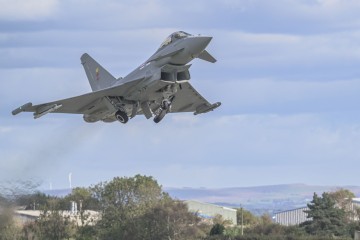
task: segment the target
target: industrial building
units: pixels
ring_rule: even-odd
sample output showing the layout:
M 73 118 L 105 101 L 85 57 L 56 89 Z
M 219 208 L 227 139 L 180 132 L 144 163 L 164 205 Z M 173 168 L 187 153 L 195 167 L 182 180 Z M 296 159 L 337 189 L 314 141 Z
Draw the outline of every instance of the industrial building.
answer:
M 306 210 L 309 210 L 308 207 L 301 207 L 303 208 L 299 208 L 285 211 L 280 212 L 275 214 L 273 218 L 275 222 L 285 226 L 297 225 L 308 220 L 307 217 L 307 213 L 303 212 Z
M 219 215 L 225 220 L 231 221 L 230 222 L 234 225 L 238 224 L 237 223 L 237 211 L 234 209 L 226 207 L 216 205 L 207 203 L 200 202 L 192 200 L 188 200 L 183 202 L 187 205 L 190 212 L 197 213 L 199 217 L 206 219 L 211 219 L 218 215 Z
M 355 211 L 356 208 L 360 208 L 360 198 L 353 198 L 352 201 L 351 210 L 354 211 Z M 354 220 L 358 220 L 360 219 L 356 219 Z
M 275 222 L 280 224 L 286 226 L 298 225 L 310 219 L 307 218 L 307 213 L 304 212 L 310 208 L 306 207 L 301 207 L 303 208 L 299 208 L 280 212 L 276 213 L 273 217 L 273 218 Z M 352 198 L 352 203 L 350 207 L 353 212 L 356 208 L 360 208 L 360 198 Z M 359 219 L 355 219 L 353 220 L 357 220 Z

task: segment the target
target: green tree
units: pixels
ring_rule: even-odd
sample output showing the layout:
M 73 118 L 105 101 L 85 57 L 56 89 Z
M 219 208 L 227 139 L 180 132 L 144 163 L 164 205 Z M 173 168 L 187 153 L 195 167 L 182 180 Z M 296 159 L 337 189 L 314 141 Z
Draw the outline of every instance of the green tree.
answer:
M 242 219 L 241 215 L 243 215 L 243 225 L 246 226 L 251 226 L 256 224 L 257 222 L 258 224 L 259 219 L 249 211 L 243 208 L 238 208 L 237 211 L 237 225 L 241 225 L 241 221 Z
M 112 181 L 98 184 L 92 188 L 93 195 L 99 202 L 99 206 L 102 214 L 102 218 L 97 224 L 99 231 L 101 237 L 107 239 L 134 239 L 133 236 L 135 236 L 138 230 L 137 225 L 138 218 L 146 213 L 150 209 L 156 206 L 156 204 L 167 196 L 162 190 L 160 185 L 151 177 L 137 175 L 134 177 L 129 178 L 123 177 L 124 178 L 116 177 Z
M 149 211 L 139 218 L 138 225 L 140 229 L 139 230 L 136 239 L 151 239 L 155 240 L 162 239 L 174 239 L 179 240 L 198 239 L 202 238 L 206 236 L 205 231 L 199 223 L 201 219 L 194 214 L 189 212 L 187 207 L 184 203 L 170 199 L 171 198 L 166 198 L 158 203 L 155 207 L 151 208 Z
M 346 214 L 344 210 L 335 206 L 336 203 L 329 193 L 324 192 L 320 198 L 315 192 L 312 201 L 308 205 L 309 210 L 305 211 L 308 215 L 309 220 L 300 225 L 305 228 L 306 232 L 313 235 L 318 235 L 331 237 L 334 236 L 342 236 L 347 234 L 346 227 Z
M 258 218 L 258 222 L 253 227 L 247 228 L 245 229 L 245 233 L 246 235 L 250 234 L 254 234 L 262 236 L 263 235 L 269 236 L 271 235 L 276 236 L 283 235 L 284 233 L 285 228 L 282 226 L 278 224 L 273 222 L 271 216 L 268 214 L 264 214 Z
M 211 228 L 210 232 L 210 236 L 219 235 L 223 235 L 225 229 L 224 225 L 217 223 Z
M 13 240 L 20 239 L 21 235 L 21 229 L 15 224 L 14 219 L 14 210 L 12 205 L 10 201 L 0 195 L 0 240 Z
M 352 205 L 352 199 L 355 198 L 355 194 L 350 191 L 346 189 L 339 189 L 338 191 L 332 192 L 329 193 L 329 197 L 332 198 L 335 202 L 337 207 L 338 207 L 344 210 L 347 222 L 348 223 L 352 222 L 355 218 L 356 220 L 356 211 L 353 210 Z
M 60 211 L 56 210 L 52 210 L 50 211 L 44 211 L 36 221 L 28 224 L 23 227 L 23 233 L 24 239 L 28 239 L 45 240 L 52 239 L 57 240 L 68 239 L 75 235 L 75 225 L 71 222 L 69 217 L 64 217 Z
M 49 209 L 49 202 L 58 198 L 50 196 L 40 192 L 36 192 L 31 194 L 19 195 L 16 199 L 16 204 L 20 206 L 25 206 L 26 211 L 27 210 L 31 210 L 35 209 L 38 210 L 42 210 Z
M 99 200 L 94 197 L 92 192 L 90 188 L 77 187 L 77 188 L 72 189 L 72 191 L 69 195 L 65 196 L 64 201 L 67 205 L 67 210 L 69 207 L 69 205 L 71 201 L 75 201 L 78 205 L 78 209 L 79 211 L 86 210 L 98 210 L 100 209 Z
M 218 214 L 216 215 L 212 218 L 212 222 L 214 225 L 217 224 L 224 225 L 222 226 L 227 227 L 233 224 L 231 220 L 225 219 L 221 216 L 223 215 Z
M 0 232 L 4 231 L 5 228 L 10 224 L 11 224 L 13 217 L 13 210 L 8 200 L 0 195 Z
M 89 239 L 90 236 L 94 235 L 95 229 L 91 218 L 91 214 L 86 210 L 91 210 L 96 211 L 100 209 L 99 201 L 93 196 L 91 189 L 87 188 L 78 187 L 73 189 L 72 188 L 72 192 L 61 200 L 61 209 L 66 210 L 70 210 L 70 202 L 75 202 L 77 206 L 77 215 L 81 222 L 76 224 L 77 230 L 78 236 L 77 234 L 77 239 L 81 239 L 85 238 Z
M 98 239 L 97 237 L 97 233 L 96 226 L 89 225 L 85 225 L 76 228 L 75 239 L 78 240 L 93 240 Z

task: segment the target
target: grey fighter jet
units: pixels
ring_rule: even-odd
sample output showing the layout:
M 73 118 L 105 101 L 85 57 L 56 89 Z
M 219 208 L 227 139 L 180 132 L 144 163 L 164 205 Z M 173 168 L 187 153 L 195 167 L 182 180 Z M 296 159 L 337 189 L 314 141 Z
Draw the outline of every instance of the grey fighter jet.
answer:
M 154 122 L 159 123 L 167 113 L 188 112 L 193 112 L 195 115 L 211 111 L 220 106 L 220 102 L 211 104 L 194 89 L 189 82 L 190 78 L 190 74 L 189 69 L 192 64 L 187 64 L 195 58 L 197 58 L 214 63 L 217 60 L 205 50 L 212 38 L 207 36 L 197 36 L 186 33 L 181 30 L 172 34 L 163 42 L 158 50 L 145 62 L 125 77 L 117 79 L 113 76 L 91 57 L 86 53 L 81 56 L 81 62 L 84 68 L 93 92 L 78 96 L 61 100 L 35 105 L 28 103 L 12 111 L 13 115 L 23 112 L 33 112 L 36 119 L 48 113 L 62 113 L 83 114 L 83 119 L 87 122 L 91 123 L 99 121 L 108 122 L 118 121 L 122 123 L 127 123 L 129 119 L 133 118 L 137 115 L 143 115 L 148 119 L 154 116 Z

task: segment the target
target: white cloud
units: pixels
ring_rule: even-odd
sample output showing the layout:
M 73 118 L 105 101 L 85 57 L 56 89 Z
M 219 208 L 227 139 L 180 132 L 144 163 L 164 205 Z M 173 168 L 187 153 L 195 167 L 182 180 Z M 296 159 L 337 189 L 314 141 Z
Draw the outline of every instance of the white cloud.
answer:
M 8 20 L 12 21 L 23 20 L 42 20 L 51 17 L 55 13 L 58 8 L 59 2 L 58 0 L 0 0 L 0 20 Z
M 194 80 L 195 86 L 201 89 L 201 93 L 211 101 L 220 101 L 224 104 L 213 113 L 219 115 L 223 114 L 260 113 L 295 114 L 296 113 L 331 113 L 336 112 L 346 115 L 358 110 L 357 102 L 360 102 L 360 97 L 358 93 L 360 90 L 360 79 L 340 80 L 317 79 L 316 81 L 312 79 L 296 80 L 290 78 L 290 80 L 265 78 L 264 79 L 248 78 L 240 76 L 238 79 L 223 79 L 219 80 L 199 79 Z
M 0 134 L 3 133 L 7 133 L 12 131 L 12 127 L 1 127 L 0 125 Z
M 358 124 L 344 124 L 338 123 L 334 125 L 327 123 L 327 117 L 320 114 L 296 114 L 292 115 L 256 114 L 216 117 L 210 114 L 206 116 L 196 116 L 199 122 L 190 126 L 187 121 L 179 121 L 168 118 L 162 125 L 155 128 L 141 124 L 143 132 L 127 138 L 127 143 L 121 145 L 123 159 L 111 168 L 128 166 L 128 162 L 132 163 L 131 169 L 143 173 L 150 173 L 169 186 L 230 186 L 292 182 L 324 183 L 323 175 L 315 173 L 323 170 L 324 164 L 335 165 L 342 171 L 354 173 L 352 165 L 359 158 L 359 154 L 351 154 L 357 152 L 360 137 Z M 160 146 L 154 145 L 147 141 L 148 136 L 156 135 L 162 142 Z M 115 129 L 111 125 L 112 133 L 108 132 L 104 135 L 111 139 L 113 135 L 125 134 L 121 129 Z M 137 154 L 133 155 L 133 148 L 138 145 L 146 155 L 145 159 Z M 118 143 L 107 143 L 108 148 L 115 148 Z M 299 168 L 307 171 L 311 176 L 304 174 L 299 174 Z M 343 183 L 351 178 L 344 175 Z M 251 176 L 255 175 L 260 176 L 255 181 Z M 135 127 L 141 120 L 130 124 Z M 105 160 L 104 164 L 114 164 Z M 335 183 L 328 178 L 327 182 Z M 342 162 L 341 167 L 339 162 L 339 158 Z M 132 157 L 127 158 L 128 154 Z
M 302 33 L 337 32 L 350 29 L 357 30 L 360 24 L 359 12 L 360 8 L 360 3 L 356 0 L 287 0 L 266 1 L 258 0 L 228 0 L 226 1 L 213 1 L 218 5 L 219 11 L 224 10 L 228 11 L 228 19 L 237 20 L 237 24 L 240 28 L 249 30 L 253 32 L 298 32 Z M 232 25 L 232 21 L 227 22 Z
M 227 64 L 246 66 L 272 66 L 277 65 L 286 66 L 298 64 L 299 65 L 323 65 L 338 62 L 340 59 L 347 62 L 360 60 L 360 48 L 358 43 L 360 40 L 360 35 L 358 31 L 328 34 L 330 33 L 307 35 L 296 34 L 256 33 L 250 33 L 239 31 L 223 31 L 214 32 L 216 41 L 218 46 L 231 46 L 219 52 L 222 61 L 226 61 Z

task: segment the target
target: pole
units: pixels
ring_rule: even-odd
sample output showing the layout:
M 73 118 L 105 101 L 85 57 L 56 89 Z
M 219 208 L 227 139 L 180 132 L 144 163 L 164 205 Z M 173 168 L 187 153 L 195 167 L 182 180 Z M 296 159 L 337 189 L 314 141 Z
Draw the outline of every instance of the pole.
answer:
M 241 236 L 243 236 L 243 209 L 241 204 Z

